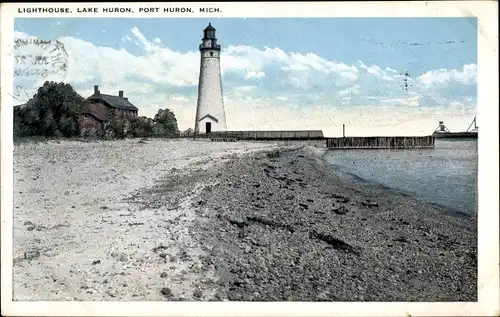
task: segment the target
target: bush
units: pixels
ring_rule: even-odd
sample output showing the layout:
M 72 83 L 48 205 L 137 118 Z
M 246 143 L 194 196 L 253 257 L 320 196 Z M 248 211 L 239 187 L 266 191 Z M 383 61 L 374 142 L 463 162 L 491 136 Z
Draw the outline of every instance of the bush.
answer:
M 123 139 L 127 137 L 131 136 L 132 132 L 131 128 L 132 124 L 131 123 L 128 119 L 120 118 L 112 118 L 105 126 L 105 134 L 107 139 Z

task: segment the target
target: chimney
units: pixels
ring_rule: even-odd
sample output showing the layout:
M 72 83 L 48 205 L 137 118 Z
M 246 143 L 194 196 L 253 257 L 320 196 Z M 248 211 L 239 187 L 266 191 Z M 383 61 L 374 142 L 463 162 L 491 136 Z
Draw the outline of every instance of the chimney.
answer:
M 119 97 L 122 98 L 123 98 L 123 90 L 120 90 L 119 93 Z
M 99 95 L 100 91 L 99 93 L 98 85 L 94 85 L 94 93 L 95 95 Z

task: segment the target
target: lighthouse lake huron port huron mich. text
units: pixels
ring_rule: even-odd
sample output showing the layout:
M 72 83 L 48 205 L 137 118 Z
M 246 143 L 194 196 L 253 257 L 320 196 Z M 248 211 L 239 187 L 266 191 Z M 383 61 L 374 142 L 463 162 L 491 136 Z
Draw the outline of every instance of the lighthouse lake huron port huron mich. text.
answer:
M 95 13 L 168 13 L 193 13 L 197 12 L 202 13 L 218 13 L 222 12 L 220 8 L 216 7 L 203 7 L 199 8 L 185 7 L 153 7 L 153 6 L 133 8 L 119 7 L 93 7 L 90 6 L 86 7 L 78 7 L 73 9 L 61 7 L 45 8 L 18 8 L 18 13 L 22 14 L 25 13 L 29 14 L 34 13 L 67 13 L 69 14 L 74 12 L 79 13 L 84 13 L 88 14 Z
M 498 59 L 482 56 L 486 37 L 496 38 L 497 30 L 477 8 L 493 12 L 490 2 L 462 3 L 460 9 L 469 15 L 452 16 L 451 3 L 400 3 L 395 16 L 385 17 L 393 2 L 381 7 L 378 3 L 292 2 L 275 5 L 239 2 L 227 4 L 150 3 L 22 4 L 2 4 L 2 88 L 1 92 L 2 162 L 2 315 L 7 308 L 12 315 L 116 315 L 261 316 L 276 311 L 275 316 L 363 316 L 494 315 L 498 310 L 498 149 L 496 136 L 498 107 L 492 103 Z

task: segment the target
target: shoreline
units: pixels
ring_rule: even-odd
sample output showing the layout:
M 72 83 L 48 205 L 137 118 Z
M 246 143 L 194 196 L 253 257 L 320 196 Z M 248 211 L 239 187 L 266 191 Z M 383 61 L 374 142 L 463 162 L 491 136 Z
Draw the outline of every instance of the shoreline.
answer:
M 327 150 L 301 144 L 224 143 L 152 140 L 144 143 L 129 141 L 102 144 L 78 143 L 20 146 L 16 151 L 24 151 L 31 156 L 21 160 L 24 170 L 15 164 L 16 186 L 27 186 L 19 179 L 36 175 L 29 187 L 15 187 L 15 196 L 23 197 L 21 209 L 14 209 L 14 252 L 38 252 L 37 256 L 14 263 L 14 300 L 65 300 L 270 301 L 475 301 L 477 297 L 477 234 L 476 219 L 462 219 L 444 213 L 442 209 L 382 188 L 374 188 L 347 181 L 338 175 L 322 157 Z M 96 179 L 76 171 L 68 160 L 83 153 L 92 158 L 79 169 L 97 165 L 100 176 Z M 48 159 L 60 151 L 57 162 L 44 165 L 28 151 L 18 150 L 23 147 L 39 149 L 37 155 Z M 70 183 L 69 194 L 62 196 L 47 191 L 51 184 Z M 36 211 L 36 201 L 45 209 Z M 108 183 L 105 193 L 98 189 Z M 47 177 L 40 185 L 37 177 Z M 109 162 L 120 165 L 110 167 Z
M 392 187 L 383 184 L 374 180 L 366 179 L 351 172 L 344 170 L 341 166 L 335 165 L 324 160 L 328 164 L 332 167 L 332 168 L 340 177 L 344 177 L 352 182 L 356 182 L 362 186 L 370 187 L 374 188 L 378 188 L 382 190 L 390 192 L 393 194 L 398 195 L 419 201 L 420 203 L 434 206 L 437 208 L 442 209 L 444 213 L 458 217 L 467 218 L 474 218 L 478 217 L 474 214 L 471 214 L 442 204 L 428 201 L 426 199 L 415 194 L 405 192 L 405 191 Z
M 424 204 L 432 205 L 443 210 L 445 212 L 458 217 L 477 218 L 478 209 L 476 200 L 476 207 L 472 209 L 467 208 L 461 209 L 456 206 L 447 205 L 446 203 L 434 201 L 408 189 L 400 189 L 396 187 L 392 187 L 391 185 L 386 185 L 376 179 L 364 178 L 363 176 L 359 176 L 356 171 L 349 171 L 345 166 L 336 164 L 325 158 L 328 152 L 327 150 L 322 156 L 323 160 L 328 163 L 339 176 L 344 177 L 350 182 L 357 182 L 360 186 L 375 187 L 373 188 L 379 187 L 385 190 L 391 191 L 393 193 L 412 198 Z
M 228 177 L 217 186 L 199 196 L 205 208 L 216 212 L 215 217 L 200 223 L 197 230 L 204 231 L 209 247 L 212 257 L 222 259 L 214 265 L 223 281 L 218 283 L 218 299 L 270 301 L 279 300 L 306 301 L 474 301 L 477 295 L 477 242 L 475 219 L 461 218 L 448 214 L 443 208 L 425 203 L 384 188 L 349 183 L 331 170 L 331 166 L 309 148 L 284 152 L 277 158 L 270 158 L 260 154 L 236 159 L 222 168 Z

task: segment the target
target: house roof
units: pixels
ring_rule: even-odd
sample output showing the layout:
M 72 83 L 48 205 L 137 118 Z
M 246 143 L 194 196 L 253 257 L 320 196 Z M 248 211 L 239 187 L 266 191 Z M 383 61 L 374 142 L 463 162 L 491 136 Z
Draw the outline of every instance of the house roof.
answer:
M 88 114 L 94 117 L 98 120 L 102 122 L 106 121 L 108 119 L 106 118 L 95 111 L 89 110 L 85 111 L 80 112 L 80 114 Z
M 104 94 L 93 94 L 92 96 L 88 97 L 88 100 L 97 101 L 102 101 L 109 105 L 110 106 L 119 109 L 134 110 L 138 110 L 138 108 L 134 106 L 134 105 L 124 98 L 117 96 L 110 95 Z
M 206 118 L 212 119 L 214 121 L 218 123 L 219 121 L 218 119 L 209 114 L 206 115 L 199 119 L 199 121 L 200 121 Z

